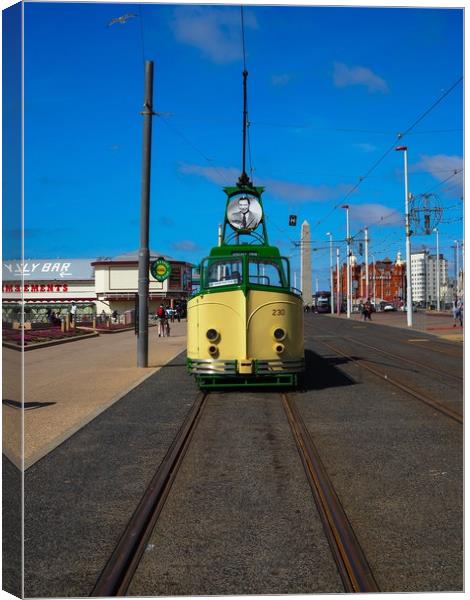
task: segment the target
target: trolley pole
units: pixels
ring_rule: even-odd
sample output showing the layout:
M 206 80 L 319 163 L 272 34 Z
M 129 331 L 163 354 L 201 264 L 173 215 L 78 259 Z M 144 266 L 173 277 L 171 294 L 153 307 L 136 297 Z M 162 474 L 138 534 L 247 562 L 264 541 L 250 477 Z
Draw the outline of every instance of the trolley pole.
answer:
M 137 367 L 148 368 L 148 306 L 149 284 L 149 218 L 150 196 L 151 152 L 153 106 L 153 61 L 145 61 L 145 77 L 144 108 L 141 114 L 144 116 L 143 129 L 141 197 L 141 218 L 140 241 L 138 268 L 138 296 L 139 318 L 137 342 Z

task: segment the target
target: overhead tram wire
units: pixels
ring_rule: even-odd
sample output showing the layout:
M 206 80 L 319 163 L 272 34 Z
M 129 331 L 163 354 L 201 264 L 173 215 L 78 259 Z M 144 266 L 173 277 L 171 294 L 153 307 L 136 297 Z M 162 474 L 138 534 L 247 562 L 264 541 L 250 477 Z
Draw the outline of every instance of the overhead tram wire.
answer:
M 340 207 L 361 184 L 378 166 L 385 158 L 389 154 L 395 149 L 397 140 L 396 139 L 382 155 L 370 168 L 365 175 L 360 177 L 358 182 L 352 187 L 340 203 L 336 204 L 324 218 L 316 222 L 312 228 L 312 231 L 324 221 L 330 217 L 332 213 Z M 454 89 L 464 78 L 460 77 L 427 109 L 403 132 L 397 135 L 397 139 L 400 140 L 410 133 L 415 126 L 420 122 Z

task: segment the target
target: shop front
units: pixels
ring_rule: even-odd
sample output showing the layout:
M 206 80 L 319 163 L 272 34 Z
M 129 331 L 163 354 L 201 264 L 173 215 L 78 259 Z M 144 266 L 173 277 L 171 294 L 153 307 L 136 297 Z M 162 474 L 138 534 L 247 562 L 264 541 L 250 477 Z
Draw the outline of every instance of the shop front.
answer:
M 137 300 L 138 284 L 138 251 L 111 258 L 93 261 L 92 265 L 95 271 L 95 286 L 97 314 L 117 312 L 118 316 L 135 309 Z M 151 273 L 149 285 L 149 315 L 155 314 L 159 305 L 163 304 L 169 308 L 181 307 L 185 311 L 187 298 L 191 291 L 192 264 L 176 260 L 151 250 L 150 255 L 150 264 L 162 258 L 169 266 L 169 275 L 162 281 L 158 281 Z
M 23 306 L 25 322 L 44 323 L 51 321 L 52 317 L 61 318 L 70 312 L 73 302 L 77 307 L 77 316 L 81 317 L 93 314 L 96 300 L 93 269 L 91 265 L 92 259 L 46 259 L 27 261 L 4 261 L 2 269 L 3 280 L 2 285 L 2 319 L 4 323 L 11 323 L 21 321 L 21 312 Z

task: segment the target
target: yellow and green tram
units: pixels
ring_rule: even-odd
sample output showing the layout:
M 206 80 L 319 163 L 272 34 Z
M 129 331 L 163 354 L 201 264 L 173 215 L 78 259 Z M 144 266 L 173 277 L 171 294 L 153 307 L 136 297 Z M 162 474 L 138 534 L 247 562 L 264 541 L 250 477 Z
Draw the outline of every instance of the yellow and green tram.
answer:
M 303 303 L 299 290 L 292 289 L 289 260 L 281 255 L 277 247 L 269 245 L 261 198 L 264 187 L 253 187 L 244 170 L 236 186 L 225 188 L 227 201 L 222 238 L 218 246 L 212 248 L 210 255 L 202 260 L 200 267 L 200 288 L 188 301 L 188 333 L 187 362 L 189 372 L 195 375 L 200 388 L 270 385 L 289 386 L 296 385 L 298 375 L 304 368 Z

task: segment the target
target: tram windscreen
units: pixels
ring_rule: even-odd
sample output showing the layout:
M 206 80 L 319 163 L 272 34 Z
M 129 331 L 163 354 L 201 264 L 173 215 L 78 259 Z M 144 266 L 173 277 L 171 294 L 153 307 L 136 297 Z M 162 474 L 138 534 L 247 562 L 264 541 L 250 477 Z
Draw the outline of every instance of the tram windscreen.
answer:
M 212 259 L 206 264 L 206 268 L 204 269 L 205 283 L 206 287 L 216 287 L 224 285 L 239 285 L 242 283 L 243 265 L 241 259 Z
M 281 264 L 280 263 L 267 260 L 249 260 L 249 284 L 277 287 L 286 287 L 286 277 Z

